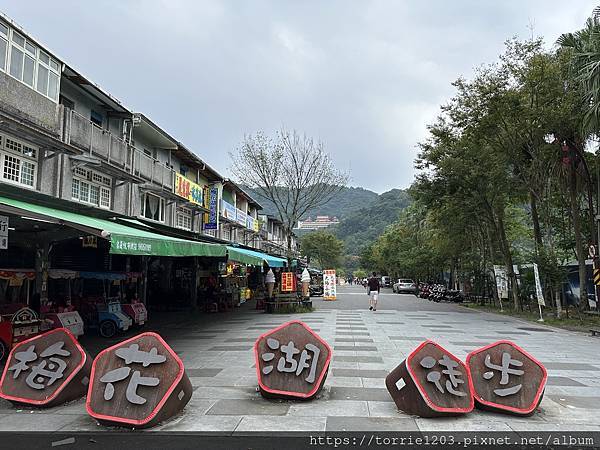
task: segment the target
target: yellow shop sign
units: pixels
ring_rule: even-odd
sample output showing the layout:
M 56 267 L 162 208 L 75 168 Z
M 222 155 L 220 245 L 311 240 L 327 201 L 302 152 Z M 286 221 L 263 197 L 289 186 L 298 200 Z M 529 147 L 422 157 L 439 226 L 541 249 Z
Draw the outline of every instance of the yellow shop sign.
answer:
M 189 202 L 203 206 L 203 187 L 197 184 L 180 174 L 176 173 L 175 184 L 175 194 L 189 201 Z

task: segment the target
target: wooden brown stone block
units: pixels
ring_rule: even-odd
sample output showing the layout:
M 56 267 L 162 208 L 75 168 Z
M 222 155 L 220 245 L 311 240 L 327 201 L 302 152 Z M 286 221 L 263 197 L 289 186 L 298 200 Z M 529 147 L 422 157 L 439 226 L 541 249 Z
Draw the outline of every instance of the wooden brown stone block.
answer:
M 139 428 L 152 427 L 176 414 L 183 409 L 192 396 L 192 387 L 181 360 L 163 339 L 156 333 L 146 332 L 104 350 L 93 361 L 86 405 L 87 413 L 102 423 Z
M 83 348 L 71 332 L 64 328 L 57 328 L 19 343 L 13 347 L 6 364 L 0 382 L 0 397 L 18 404 L 25 404 L 41 407 L 51 407 L 85 396 L 89 384 L 92 359 Z
M 478 408 L 517 415 L 527 416 L 533 414 L 542 399 L 547 379 L 547 373 L 545 367 L 538 361 L 524 350 L 512 342 L 503 340 L 489 345 L 471 352 L 467 357 L 467 364 L 470 370 L 473 382 L 475 403 Z
M 326 378 L 332 354 L 330 346 L 322 339 L 307 325 L 300 321 L 290 321 L 260 336 L 255 343 L 254 348 L 258 381 L 261 394 L 268 399 L 275 397 L 308 400 L 314 398 L 322 388 Z
M 426 417 L 450 416 L 468 413 L 474 408 L 471 379 L 467 366 L 455 356 L 434 342 L 427 340 L 422 343 L 397 367 L 386 376 L 386 386 L 398 409 L 410 414 Z

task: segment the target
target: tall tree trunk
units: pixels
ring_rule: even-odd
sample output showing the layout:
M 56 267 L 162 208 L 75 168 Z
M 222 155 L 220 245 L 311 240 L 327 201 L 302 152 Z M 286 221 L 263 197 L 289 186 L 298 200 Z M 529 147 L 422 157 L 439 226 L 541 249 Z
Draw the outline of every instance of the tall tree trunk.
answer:
M 577 195 L 577 177 L 576 168 L 574 162 L 571 162 L 570 167 L 569 187 L 570 201 L 570 206 L 576 245 L 576 252 L 578 261 L 579 275 L 580 290 L 579 309 L 586 309 L 588 301 L 587 297 L 586 274 L 586 254 L 584 248 L 581 232 L 580 215 L 580 210 Z
M 543 245 L 541 230 L 540 225 L 539 216 L 537 208 L 537 201 L 533 191 L 530 191 L 530 203 L 532 219 L 534 231 L 534 237 L 536 248 L 536 252 L 540 253 L 539 252 Z
M 292 230 L 288 228 L 286 231 L 286 239 L 287 249 L 286 254 L 288 266 L 288 270 L 291 270 L 292 264 Z
M 480 238 L 481 236 L 482 267 L 481 265 L 479 273 L 483 274 L 482 281 L 483 281 L 482 285 L 483 291 L 481 297 L 481 304 L 485 304 L 484 296 L 488 295 L 488 274 L 487 261 L 486 242 L 485 238 L 481 232 Z
M 504 221 L 504 210 L 502 206 L 497 213 L 497 225 L 501 248 L 505 263 L 509 281 L 509 286 L 511 295 L 513 302 L 513 307 L 516 312 L 519 308 L 518 285 L 516 275 L 513 268 L 513 263 L 511 250 L 507 240 Z
M 497 288 L 497 283 L 493 266 L 495 262 L 496 250 L 495 243 L 491 236 L 490 229 L 488 226 L 484 226 L 485 230 L 486 239 L 488 244 L 490 257 L 491 268 L 493 276 L 492 293 L 494 305 L 501 304 L 501 300 L 500 295 Z M 486 278 L 489 276 L 487 266 L 484 271 Z M 491 216 L 490 220 L 495 220 Z
M 559 288 L 557 287 L 555 292 L 554 299 L 555 304 L 556 308 L 556 316 L 559 320 L 562 316 L 561 294 Z

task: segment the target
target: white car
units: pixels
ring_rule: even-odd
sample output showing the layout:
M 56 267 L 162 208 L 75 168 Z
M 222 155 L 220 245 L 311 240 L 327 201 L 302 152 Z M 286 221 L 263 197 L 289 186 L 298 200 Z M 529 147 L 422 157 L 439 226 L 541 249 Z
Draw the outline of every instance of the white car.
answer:
M 394 284 L 392 289 L 394 293 L 400 293 L 405 292 L 409 293 L 416 294 L 417 290 L 417 287 L 413 280 L 409 279 L 399 279 L 397 283 Z

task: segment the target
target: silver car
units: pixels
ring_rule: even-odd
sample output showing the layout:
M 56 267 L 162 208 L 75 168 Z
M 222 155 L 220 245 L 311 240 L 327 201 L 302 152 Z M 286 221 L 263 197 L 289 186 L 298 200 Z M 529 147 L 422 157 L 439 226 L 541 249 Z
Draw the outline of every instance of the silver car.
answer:
M 417 290 L 417 287 L 413 280 L 409 279 L 399 279 L 397 283 L 394 284 L 392 289 L 394 293 L 400 293 L 404 292 L 409 293 L 416 294 Z

